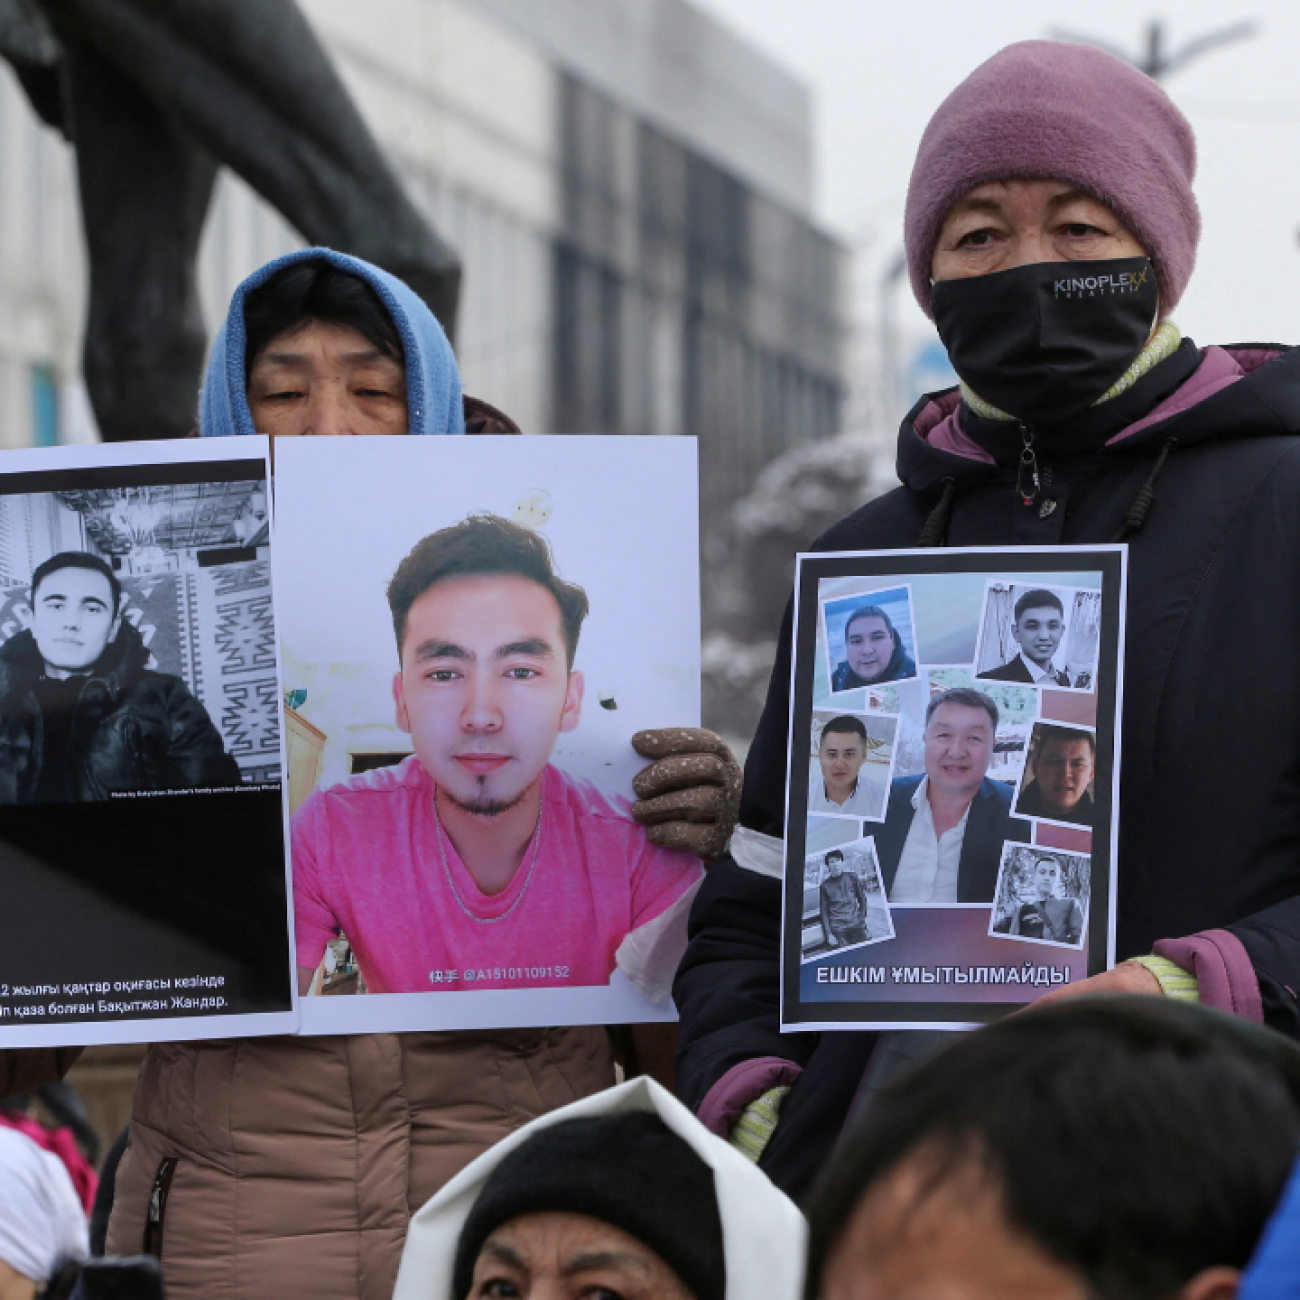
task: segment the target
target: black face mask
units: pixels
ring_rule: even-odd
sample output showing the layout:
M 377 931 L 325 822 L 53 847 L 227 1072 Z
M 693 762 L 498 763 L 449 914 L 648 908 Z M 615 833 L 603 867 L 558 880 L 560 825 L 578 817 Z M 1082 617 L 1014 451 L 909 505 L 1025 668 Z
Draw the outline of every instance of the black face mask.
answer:
M 1158 305 L 1157 279 L 1148 257 L 1109 260 L 1037 263 L 980 276 L 936 282 L 931 289 L 936 326 L 958 376 L 982 399 L 1034 426 L 1058 424 L 1087 409 L 1120 377 L 1144 347 L 1150 335 Z

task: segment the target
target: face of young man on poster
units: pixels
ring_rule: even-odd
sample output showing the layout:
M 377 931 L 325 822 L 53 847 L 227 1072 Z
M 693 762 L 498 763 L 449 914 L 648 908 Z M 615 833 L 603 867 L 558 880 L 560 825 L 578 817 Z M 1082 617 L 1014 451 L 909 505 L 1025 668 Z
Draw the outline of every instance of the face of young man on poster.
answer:
M 853 732 L 835 732 L 823 731 L 818 752 L 820 766 L 827 795 L 832 801 L 842 804 L 854 792 L 866 755 L 865 742 Z
M 1052 736 L 1044 744 L 1034 764 L 1034 772 L 1040 788 L 1043 805 L 1050 811 L 1062 816 L 1071 813 L 1086 793 L 1092 781 L 1095 765 L 1091 747 L 1087 739 L 1068 740 Z
M 1060 889 L 1061 865 L 1057 860 L 1050 858 L 1039 859 L 1034 869 L 1034 881 L 1037 900 L 1045 901 L 1059 895 Z
M 964 797 L 971 800 L 980 787 L 990 764 L 994 737 L 992 720 L 986 709 L 950 701 L 939 705 L 934 711 L 924 732 L 924 762 L 926 775 L 933 790 L 950 798 Z
M 846 656 L 851 669 L 861 681 L 871 683 L 881 677 L 888 668 L 894 652 L 894 641 L 884 619 L 877 616 L 863 616 L 849 624 L 845 634 Z
M 1051 606 L 1025 609 L 1014 625 L 1013 635 L 1027 659 L 1044 668 L 1051 662 L 1062 640 L 1065 629 L 1064 619 L 1060 611 Z
M 444 797 L 466 812 L 491 819 L 519 804 L 538 784 L 559 734 L 576 728 L 580 719 L 583 688 L 582 674 L 569 671 L 560 608 L 553 595 L 538 583 L 517 575 L 478 575 L 443 579 L 422 593 L 410 606 L 394 690 L 398 725 L 411 735 L 416 754 Z
M 49 677 L 62 678 L 86 671 L 98 661 L 117 629 L 119 620 L 115 612 L 112 588 L 102 573 L 80 567 L 68 567 L 49 574 L 42 579 L 32 602 L 32 632 Z

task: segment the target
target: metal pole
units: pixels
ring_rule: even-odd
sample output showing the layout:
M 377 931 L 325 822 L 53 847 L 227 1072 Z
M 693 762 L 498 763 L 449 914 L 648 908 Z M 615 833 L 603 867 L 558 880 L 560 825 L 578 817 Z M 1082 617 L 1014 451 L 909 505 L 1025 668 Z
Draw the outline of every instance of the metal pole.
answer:
M 1175 52 L 1167 52 L 1164 24 L 1157 19 L 1148 25 L 1145 39 L 1146 53 L 1133 58 L 1107 41 L 1059 28 L 1052 29 L 1051 34 L 1054 38 L 1089 44 L 1106 50 L 1130 63 L 1157 81 L 1180 69 L 1196 58 L 1214 49 L 1255 35 L 1258 29 L 1255 21 L 1249 20 L 1236 23 L 1191 39 Z

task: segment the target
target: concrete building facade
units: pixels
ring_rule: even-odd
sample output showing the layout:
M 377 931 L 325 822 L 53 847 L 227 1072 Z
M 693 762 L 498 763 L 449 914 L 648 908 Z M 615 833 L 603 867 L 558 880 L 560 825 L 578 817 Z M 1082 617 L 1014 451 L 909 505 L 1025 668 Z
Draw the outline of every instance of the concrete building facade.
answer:
M 456 346 L 468 390 L 506 409 L 529 431 L 700 435 L 705 498 L 722 503 L 744 492 L 761 466 L 785 448 L 835 432 L 845 386 L 846 253 L 810 221 L 811 109 L 805 87 L 684 0 L 373 0 L 300 0 L 406 188 L 463 258 L 466 284 Z M 71 150 L 56 134 L 40 126 L 11 76 L 0 77 L 0 444 L 14 445 L 93 438 L 93 423 L 77 378 L 85 276 Z M 209 325 L 216 326 L 235 283 L 257 264 L 300 243 L 295 233 L 239 180 L 221 179 L 204 238 L 200 281 Z

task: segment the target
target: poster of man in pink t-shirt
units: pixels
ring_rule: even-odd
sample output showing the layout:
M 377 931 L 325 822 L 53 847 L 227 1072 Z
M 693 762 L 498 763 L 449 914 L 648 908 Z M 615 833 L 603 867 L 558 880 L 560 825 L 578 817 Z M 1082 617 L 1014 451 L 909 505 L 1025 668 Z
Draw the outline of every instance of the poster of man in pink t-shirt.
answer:
M 550 540 L 537 523 L 550 494 L 534 494 L 510 514 L 476 510 L 416 538 L 385 584 L 393 724 L 412 752 L 351 752 L 352 772 L 339 782 L 321 781 L 299 802 L 291 823 L 297 963 L 305 1031 L 408 1026 L 409 1006 L 383 1013 L 399 994 L 432 994 L 459 1007 L 451 1021 L 436 1011 L 423 1024 L 520 1023 L 519 999 L 484 996 L 532 992 L 545 1023 L 609 1017 L 580 995 L 569 1012 L 558 990 L 621 991 L 669 1013 L 666 994 L 702 868 L 697 857 L 653 845 L 615 789 L 556 763 L 557 749 L 579 729 L 587 712 L 616 713 L 619 699 L 591 689 L 576 660 L 591 606 L 588 590 L 563 576 Z M 281 496 L 294 477 L 292 466 L 279 463 L 276 486 Z M 286 685 L 292 695 L 295 655 L 286 653 Z M 305 723 L 313 688 L 306 688 L 299 721 Z M 344 1000 L 331 995 L 362 992 L 371 996 Z

